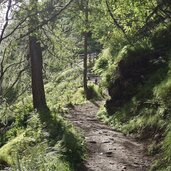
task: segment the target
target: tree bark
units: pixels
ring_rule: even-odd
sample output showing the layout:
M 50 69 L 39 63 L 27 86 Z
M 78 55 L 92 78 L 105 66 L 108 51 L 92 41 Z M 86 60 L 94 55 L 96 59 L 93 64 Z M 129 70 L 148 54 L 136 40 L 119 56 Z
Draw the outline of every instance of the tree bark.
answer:
M 40 43 L 38 40 L 38 38 L 36 34 L 35 36 L 35 32 L 30 35 L 29 36 L 29 54 L 31 65 L 31 75 L 32 85 L 32 89 L 33 105 L 34 109 L 37 109 L 37 111 L 43 111 L 48 108 L 47 107 L 46 103 L 44 87 L 43 78 L 43 74 L 42 70 L 43 70 L 42 51 Z M 30 0 L 31 13 L 32 12 L 33 12 L 37 15 L 30 17 L 29 30 L 32 30 L 39 22 L 37 10 L 37 6 L 38 0 Z M 38 33 L 38 30 L 37 31 Z
M 84 75 L 83 80 L 84 84 L 82 85 L 84 85 L 84 89 L 85 95 L 87 99 L 89 98 L 88 93 L 89 95 L 88 91 L 87 78 L 87 53 L 88 39 L 87 32 L 85 32 L 84 35 L 84 62 L 83 63 L 84 67 L 83 65 L 84 69 Z
M 31 71 L 32 87 L 33 105 L 33 107 L 39 111 L 41 111 L 47 108 L 45 96 L 44 86 L 43 79 L 43 75 L 42 71 L 43 67 L 42 54 L 42 52 L 40 44 L 35 36 L 30 36 L 29 39 L 29 51 L 31 63 Z
M 2 104 L 3 98 L 3 94 L 2 83 L 2 79 L 0 79 L 0 106 Z
M 88 0 L 86 1 L 85 12 L 85 25 L 86 31 L 84 33 L 84 59 L 83 66 L 84 70 L 83 73 L 84 71 L 83 76 L 84 74 L 83 78 L 84 92 L 87 100 L 88 98 L 89 100 L 89 94 L 87 82 L 87 64 L 88 48 Z

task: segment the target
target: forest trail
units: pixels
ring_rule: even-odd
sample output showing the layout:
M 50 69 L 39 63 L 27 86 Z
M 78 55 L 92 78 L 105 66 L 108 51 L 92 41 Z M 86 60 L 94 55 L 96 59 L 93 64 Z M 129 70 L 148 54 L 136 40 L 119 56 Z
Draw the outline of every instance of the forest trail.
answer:
M 124 136 L 123 134 L 115 131 L 110 127 L 106 125 L 97 119 L 96 116 L 99 106 L 95 103 L 88 102 L 88 103 L 82 105 L 74 106 L 74 108 L 70 110 L 70 114 L 66 116 L 83 134 L 85 136 L 87 152 L 87 159 L 82 167 L 77 171 L 147 171 L 151 163 L 151 159 L 145 155 L 144 150 L 144 145 L 140 143 L 129 137 Z

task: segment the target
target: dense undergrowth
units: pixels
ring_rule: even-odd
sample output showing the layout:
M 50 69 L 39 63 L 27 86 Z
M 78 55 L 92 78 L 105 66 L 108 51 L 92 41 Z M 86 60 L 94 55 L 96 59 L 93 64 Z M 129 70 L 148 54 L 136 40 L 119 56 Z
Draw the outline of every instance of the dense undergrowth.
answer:
M 166 29 L 158 29 L 151 38 L 140 44 L 136 44 L 133 46 L 127 45 L 118 53 L 114 54 L 110 48 L 104 49 L 96 63 L 94 70 L 102 76 L 101 84 L 108 89 L 110 98 L 106 101 L 105 107 L 103 106 L 98 113 L 99 118 L 103 119 L 107 123 L 109 123 L 117 129 L 127 134 L 131 134 L 142 140 L 148 140 L 148 155 L 156 155 L 156 160 L 150 170 L 158 171 L 157 170 L 161 171 L 171 170 L 171 102 L 171 62 L 171 50 L 170 46 L 171 42 L 170 35 L 170 26 Z
M 77 167 L 84 157 L 84 139 L 74 127 L 63 118 L 63 113 L 66 113 L 70 105 L 76 104 L 84 102 L 83 91 L 81 87 L 81 69 L 67 69 L 56 77 L 54 76 L 52 81 L 46 84 L 45 88 L 47 96 L 49 110 L 39 113 L 33 110 L 31 103 L 31 97 L 28 95 L 22 96 L 14 103 L 10 105 L 4 104 L 0 111 L 1 113 L 1 132 L 0 136 L 1 140 L 0 149 L 0 169 L 19 170 L 31 170 L 35 171 L 40 170 L 45 171 L 49 170 L 70 171 Z

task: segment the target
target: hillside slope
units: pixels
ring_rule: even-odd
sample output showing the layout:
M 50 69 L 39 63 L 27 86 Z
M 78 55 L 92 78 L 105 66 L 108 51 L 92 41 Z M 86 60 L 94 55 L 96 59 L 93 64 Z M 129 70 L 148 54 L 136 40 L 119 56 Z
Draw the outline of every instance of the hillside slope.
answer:
M 102 53 L 96 64 L 95 69 L 96 72 L 101 74 L 102 78 L 102 84 L 105 85 L 108 90 L 110 98 L 106 101 L 105 108 L 103 106 L 99 113 L 99 117 L 113 125 L 117 129 L 127 134 L 132 134 L 142 140 L 148 141 L 150 144 L 148 148 L 148 153 L 152 155 L 160 156 L 158 162 L 157 160 L 154 164 L 153 170 L 171 170 L 171 124 L 171 107 L 170 103 L 171 95 L 171 55 L 170 51 L 171 51 L 170 27 L 163 30 L 159 30 L 151 39 L 151 45 L 135 44 L 135 46 L 126 46 L 116 55 L 112 56 L 111 51 L 109 50 Z M 107 61 L 106 65 L 99 65 L 104 63 Z

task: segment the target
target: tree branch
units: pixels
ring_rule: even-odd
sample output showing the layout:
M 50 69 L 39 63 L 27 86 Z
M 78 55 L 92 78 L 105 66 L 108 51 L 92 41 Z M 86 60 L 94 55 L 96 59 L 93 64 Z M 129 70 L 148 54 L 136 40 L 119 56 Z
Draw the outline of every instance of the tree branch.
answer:
M 6 71 L 7 73 L 7 70 L 13 66 L 19 65 L 25 62 L 25 60 L 21 61 L 17 63 L 14 63 L 7 66 L 3 71 L 0 76 L 0 80 L 1 80 L 5 73 Z
M 37 26 L 31 30 L 30 30 L 26 33 L 20 36 L 17 40 L 21 39 L 29 35 L 35 31 L 36 30 L 47 24 L 53 20 L 65 10 L 73 1 L 74 0 L 70 0 L 65 6 L 56 13 L 51 16 L 50 18 L 43 21 Z M 5 39 L 9 37 L 24 23 L 30 16 L 29 14 L 28 16 L 26 16 L 23 20 L 19 22 L 15 28 L 8 34 L 5 37 L 4 34 L 5 30 L 8 24 L 9 18 L 7 17 L 8 19 L 5 25 L 4 24 L 5 28 L 4 26 L 3 31 L 0 37 L 0 45 L 1 43 L 4 39 Z M 39 11 L 39 13 L 41 13 L 44 11 Z M 34 15 L 38 15 L 36 14 L 31 14 Z M 13 0 L 9 0 L 10 2 Z M 5 15 L 8 16 L 8 14 Z M 8 11 L 7 13 L 9 13 Z M 9 10 L 10 12 L 10 9 Z
M 21 39 L 29 35 L 38 29 L 39 29 L 43 26 L 47 24 L 52 21 L 66 9 L 73 1 L 74 0 L 70 0 L 65 6 L 56 13 L 51 16 L 50 18 L 43 21 L 41 22 L 43 23 L 41 23 L 37 26 L 31 30 L 30 29 L 27 33 L 20 36 L 19 39 Z
M 23 23 L 27 20 L 28 16 L 26 17 L 25 17 L 22 21 L 17 24 L 17 25 L 10 33 L 5 36 L 1 38 L 0 39 L 0 43 L 5 39 L 12 35 Z
M 6 93 L 2 95 L 5 96 L 10 92 L 10 89 L 13 88 L 18 81 L 22 73 L 26 70 L 28 66 L 27 66 L 21 70 L 19 71 L 21 72 L 19 72 L 17 77 L 13 83 L 10 87 L 10 88 L 7 88 L 9 89 L 5 92 Z
M 164 20 L 164 19 L 162 20 L 157 18 L 152 20 L 155 20 L 153 21 L 151 20 L 153 16 L 158 14 L 159 17 L 158 11 L 159 12 L 160 10 L 161 12 L 164 5 L 164 2 L 163 2 L 161 3 L 160 3 L 156 6 L 154 8 L 152 12 L 148 15 L 144 24 L 140 29 L 138 29 L 137 33 L 135 33 L 134 37 L 136 37 L 145 33 L 146 35 L 149 31 L 149 30 Z
M 107 9 L 110 15 L 110 16 L 113 20 L 115 26 L 120 30 L 121 30 L 128 42 L 132 45 L 132 43 L 128 37 L 123 27 L 119 24 L 117 20 L 114 16 L 110 8 L 108 0 L 104 1 L 106 2 Z
M 13 0 L 8 0 L 8 5 L 5 17 L 5 23 L 2 29 L 2 31 L 0 35 L 0 44 L 1 44 L 3 37 L 5 31 L 8 25 L 9 19 L 9 15 L 11 7 L 12 1 Z

